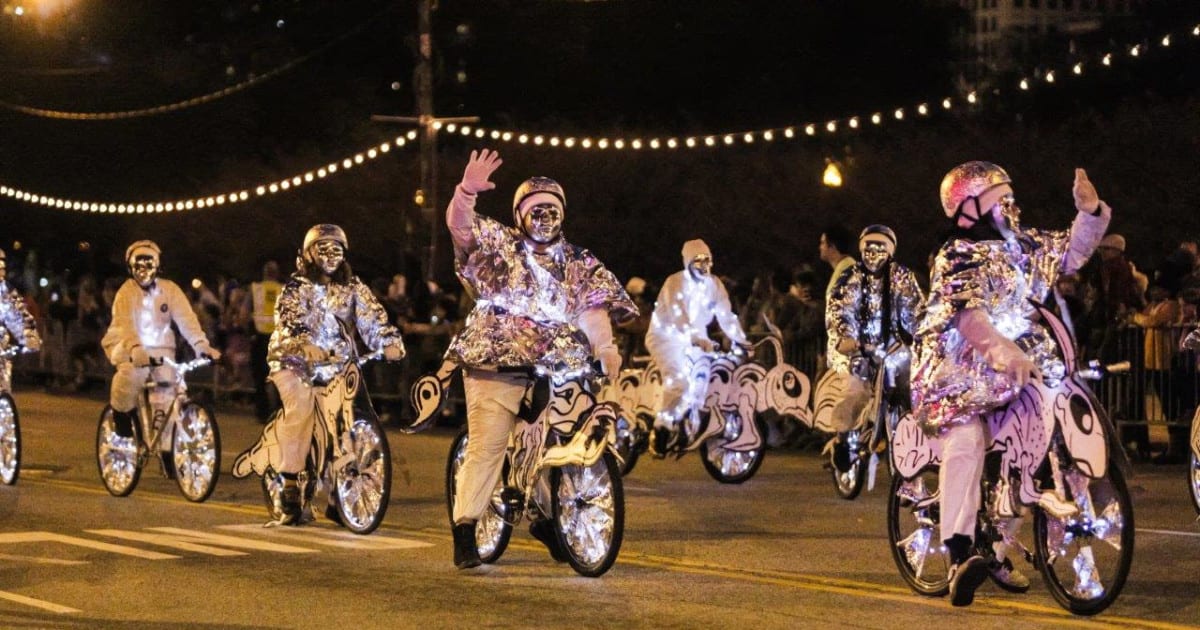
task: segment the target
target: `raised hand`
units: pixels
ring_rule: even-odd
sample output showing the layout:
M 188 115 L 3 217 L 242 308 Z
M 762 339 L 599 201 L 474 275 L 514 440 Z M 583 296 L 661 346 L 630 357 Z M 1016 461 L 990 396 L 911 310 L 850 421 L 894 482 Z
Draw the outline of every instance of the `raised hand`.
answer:
M 1094 214 L 1098 208 L 1100 201 L 1098 194 L 1094 186 L 1089 180 L 1085 170 L 1081 168 L 1076 168 L 1072 194 L 1073 194 L 1076 211 Z
M 496 184 L 488 180 L 492 174 L 502 163 L 497 151 L 485 149 L 480 151 L 472 151 L 467 166 L 465 167 L 461 185 L 464 191 L 472 194 L 494 189 Z

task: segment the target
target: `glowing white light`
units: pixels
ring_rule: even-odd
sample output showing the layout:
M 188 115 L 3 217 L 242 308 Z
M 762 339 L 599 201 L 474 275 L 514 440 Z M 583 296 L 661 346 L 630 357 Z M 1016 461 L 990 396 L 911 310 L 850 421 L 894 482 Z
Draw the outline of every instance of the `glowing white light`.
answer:
M 859 119 L 856 117 L 851 117 L 848 122 L 848 126 L 853 129 L 857 129 L 859 126 Z
M 970 104 L 976 104 L 978 100 L 977 92 L 972 91 L 968 94 L 967 99 Z
M 660 139 L 654 138 L 649 143 L 650 149 L 659 149 L 661 145 Z
M 314 174 L 314 173 L 310 171 L 304 174 L 304 181 L 310 183 L 315 179 Z
M 450 123 L 446 125 L 446 131 L 450 133 L 454 133 L 456 130 L 456 124 L 452 123 Z
M 273 183 L 268 186 L 268 189 L 270 193 L 274 193 L 278 192 L 279 188 L 278 184 L 274 183 Z
M 753 143 L 754 139 L 754 137 L 752 133 L 745 133 L 743 136 L 743 140 L 746 144 Z
M 414 140 L 416 139 L 418 134 L 416 130 L 410 130 L 406 135 L 409 140 Z
M 828 121 L 825 126 L 826 130 L 831 133 L 837 131 L 837 125 L 835 121 Z
M 39 279 L 39 286 L 43 288 L 47 287 L 49 283 L 48 279 L 44 277 L 43 277 Z
M 501 138 L 504 141 L 510 141 L 513 136 L 514 135 L 510 132 L 506 132 L 502 133 Z
M 1160 42 L 1163 47 L 1169 47 L 1171 43 L 1170 36 L 1169 34 L 1163 37 Z
M 193 289 L 200 289 L 203 285 L 202 281 L 198 278 L 192 278 L 191 285 Z
M 545 140 L 543 136 L 539 135 L 534 137 L 534 144 L 538 146 L 540 146 L 543 144 Z
M 501 138 L 501 134 L 498 130 L 494 130 L 490 132 L 490 137 L 495 140 Z
M 894 117 L 898 120 L 903 120 L 904 118 L 904 112 L 903 108 L 897 108 L 894 113 Z
M 1020 89 L 1023 90 L 1028 90 L 1029 88 L 1029 84 L 1027 79 L 1023 78 L 1022 78 L 1019 84 Z
M 1045 76 L 1045 81 L 1048 83 L 1055 83 L 1055 75 L 1054 71 L 1048 71 Z
M 587 138 L 585 138 L 581 140 L 580 144 L 582 148 L 587 149 L 591 147 L 592 143 L 591 139 Z
M 723 139 L 724 143 L 727 145 L 732 145 L 734 141 L 734 139 L 732 135 L 725 135 Z
M 345 169 L 349 169 L 353 167 L 353 161 L 348 158 L 343 160 L 341 166 Z
M 475 132 L 475 136 L 478 138 L 484 138 L 487 132 L 483 129 L 476 129 Z
M 443 126 L 443 123 L 439 121 L 434 121 L 432 124 L 432 128 L 435 130 L 441 130 Z
M 574 138 L 573 137 L 569 137 L 563 142 L 564 146 L 568 148 L 572 148 L 576 142 Z
M 1083 68 L 1082 63 L 1076 63 L 1073 67 L 1073 73 L 1077 75 L 1081 75 L 1083 71 Z
M 696 145 L 696 139 L 693 137 L 690 137 L 686 138 L 685 143 L 688 148 L 694 148 Z
M 528 142 L 529 138 L 527 134 L 521 134 L 518 138 L 518 142 L 521 144 L 525 144 Z
M 556 136 L 552 136 L 549 141 L 551 146 L 558 146 L 560 143 L 560 139 Z
M 816 132 L 815 126 L 811 124 L 805 126 L 805 131 L 806 135 L 813 136 Z
M 607 138 L 601 138 L 597 143 L 598 148 L 603 149 L 607 149 L 609 145 L 609 142 Z
M 256 186 L 255 193 L 258 195 L 264 195 L 266 192 L 266 187 L 261 185 L 257 187 Z
M 793 127 L 788 127 L 784 130 L 784 134 L 786 138 L 793 138 L 795 134 L 795 131 Z
M 622 139 L 616 139 L 613 144 L 614 148 L 619 150 L 623 149 L 625 145 L 625 141 Z
M 1140 45 L 1134 45 L 1130 50 L 1130 55 L 1133 57 L 1138 57 L 1140 53 Z
M 670 138 L 667 142 L 667 146 L 672 149 L 675 149 L 678 145 L 678 141 L 674 138 Z
M 711 136 L 707 136 L 704 141 L 705 141 L 706 146 L 710 147 L 715 145 L 715 138 Z
M 373 159 L 377 157 L 378 153 L 375 148 L 373 148 L 368 150 L 366 155 L 368 159 Z
M 460 128 L 460 133 L 465 136 L 467 136 L 471 134 L 472 130 L 470 126 L 466 125 L 465 125 Z
M 1102 59 L 1102 64 L 1106 66 L 1111 66 L 1112 60 L 1112 53 L 1106 53 Z
M 767 141 L 773 141 L 774 137 L 774 133 L 770 130 L 763 131 L 763 139 Z
M 920 115 L 928 115 L 928 108 L 927 104 L 921 103 L 923 104 L 919 104 L 917 110 Z
M 640 139 L 635 139 L 631 141 L 630 145 L 632 149 L 639 150 L 642 148 L 643 144 Z
M 952 101 L 950 98 L 946 98 L 942 100 L 942 105 L 944 109 L 948 110 L 952 108 Z

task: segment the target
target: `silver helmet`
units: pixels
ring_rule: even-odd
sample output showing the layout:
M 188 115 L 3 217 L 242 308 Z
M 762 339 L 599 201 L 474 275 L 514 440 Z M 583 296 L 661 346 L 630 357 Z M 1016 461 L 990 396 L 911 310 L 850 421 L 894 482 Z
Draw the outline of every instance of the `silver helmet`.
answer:
M 547 193 L 557 198 L 565 211 L 566 202 L 564 189 L 555 181 L 547 177 L 537 176 L 528 179 L 515 190 L 513 201 L 513 214 L 514 224 L 520 227 L 521 221 L 519 210 L 521 203 L 527 198 L 538 193 Z
M 332 240 L 340 244 L 345 251 L 349 250 L 347 237 L 343 229 L 336 225 L 332 224 L 317 224 L 310 228 L 305 235 L 301 251 L 306 253 L 310 246 L 321 240 Z
M 993 163 L 982 161 L 971 161 L 956 166 L 945 175 L 940 186 L 940 199 L 946 216 L 953 218 L 961 212 L 963 203 L 972 198 L 977 198 L 989 190 L 998 186 L 1012 183 L 1011 178 L 1004 169 Z

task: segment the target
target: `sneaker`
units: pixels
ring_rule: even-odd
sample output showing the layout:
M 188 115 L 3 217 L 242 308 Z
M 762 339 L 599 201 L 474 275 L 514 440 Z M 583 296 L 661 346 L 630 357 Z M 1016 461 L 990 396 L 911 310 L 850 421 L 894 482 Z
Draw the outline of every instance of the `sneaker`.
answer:
M 562 546 L 552 523 L 549 519 L 541 518 L 532 522 L 529 530 L 531 535 L 545 545 L 553 559 L 558 562 L 567 562 L 568 558 Z
M 669 442 L 671 437 L 668 429 L 660 427 L 656 427 L 652 430 L 650 442 L 650 453 L 657 458 L 662 458 L 666 455 Z
M 989 569 L 992 580 L 1000 587 L 1011 592 L 1020 593 L 1024 593 L 1028 591 L 1030 587 L 1030 581 L 1024 574 L 1014 567 L 1010 559 L 1006 558 L 1002 561 L 994 561 L 990 564 Z
M 949 592 L 952 605 L 957 607 L 968 606 L 973 602 L 975 591 L 988 577 L 989 573 L 987 560 L 979 555 L 973 555 L 963 562 L 951 566 L 949 574 Z
M 848 441 L 844 434 L 839 434 L 832 446 L 832 462 L 834 466 L 839 472 L 844 473 L 849 471 L 851 466 L 851 455 Z
M 455 524 L 452 530 L 454 545 L 454 564 L 459 569 L 467 569 L 477 567 L 482 564 L 475 541 L 475 522 Z

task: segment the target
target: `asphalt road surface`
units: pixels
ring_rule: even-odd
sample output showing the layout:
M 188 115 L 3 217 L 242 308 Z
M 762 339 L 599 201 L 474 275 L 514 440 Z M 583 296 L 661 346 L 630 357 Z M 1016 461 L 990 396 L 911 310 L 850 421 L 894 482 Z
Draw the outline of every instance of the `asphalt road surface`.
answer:
M 816 453 L 772 450 L 757 475 L 742 486 L 720 485 L 708 476 L 695 454 L 677 461 L 643 458 L 625 482 L 627 515 L 624 545 L 614 569 L 598 579 L 583 578 L 553 560 L 522 526 L 499 563 L 466 572 L 454 569 L 444 497 L 445 458 L 453 432 L 439 428 L 413 437 L 388 429 L 396 473 L 387 519 L 375 534 L 358 537 L 321 519 L 302 528 L 263 529 L 266 516 L 258 481 L 234 479 L 227 474 L 234 456 L 254 441 L 260 428 L 244 408 L 217 408 L 223 440 L 223 473 L 213 496 L 204 504 L 189 504 L 153 464 L 129 498 L 109 497 L 96 474 L 94 440 L 100 397 L 58 396 L 20 388 L 15 394 L 23 430 L 23 471 L 18 485 L 0 488 L 0 627 L 113 628 L 403 628 L 538 627 L 920 628 L 933 627 L 1009 628 L 1066 627 L 1178 628 L 1200 623 L 1200 526 L 1186 494 L 1183 466 L 1139 466 L 1132 481 L 1137 527 L 1136 553 L 1130 578 L 1118 602 L 1097 618 L 1072 617 L 1056 604 L 1031 566 L 1017 563 L 1034 581 L 1029 594 L 1014 596 L 987 583 L 970 609 L 953 609 L 946 600 L 915 596 L 900 579 L 890 554 L 885 530 L 886 472 L 875 489 L 850 503 L 836 498 Z

